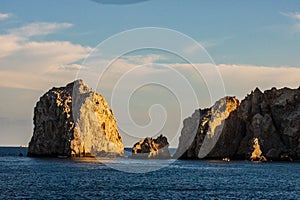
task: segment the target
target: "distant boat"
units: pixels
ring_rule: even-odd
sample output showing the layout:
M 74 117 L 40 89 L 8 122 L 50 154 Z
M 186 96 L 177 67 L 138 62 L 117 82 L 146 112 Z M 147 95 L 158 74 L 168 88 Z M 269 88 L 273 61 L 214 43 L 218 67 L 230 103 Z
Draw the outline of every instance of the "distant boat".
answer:
M 230 162 L 230 158 L 226 157 L 228 158 L 224 158 L 221 160 L 228 162 Z

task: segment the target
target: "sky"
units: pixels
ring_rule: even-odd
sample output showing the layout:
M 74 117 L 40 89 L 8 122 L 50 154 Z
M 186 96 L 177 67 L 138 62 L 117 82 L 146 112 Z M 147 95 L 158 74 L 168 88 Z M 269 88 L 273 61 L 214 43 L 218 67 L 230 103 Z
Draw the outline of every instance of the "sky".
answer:
M 0 114 L 0 146 L 12 146 L 27 145 L 33 133 L 33 109 L 40 96 L 54 86 L 63 86 L 77 78 L 81 78 L 94 89 L 105 96 L 115 113 L 125 146 L 130 146 L 141 138 L 147 136 L 154 136 L 163 132 L 171 141 L 171 146 L 176 147 L 182 126 L 182 119 L 187 117 L 198 107 L 209 107 L 219 98 L 225 95 L 233 95 L 241 99 L 258 86 L 262 90 L 285 87 L 298 88 L 300 84 L 300 6 L 299 1 L 259 0 L 250 1 L 192 0 L 188 1 L 160 0 L 78 0 L 74 1 L 68 0 L 29 0 L 19 1 L 0 0 L 0 91 L 1 95 Z M 138 42 L 156 47 L 162 46 L 162 49 L 145 48 L 138 50 Z M 116 59 L 116 55 L 126 48 L 122 47 L 130 47 L 129 51 L 125 51 Z M 121 100 L 131 94 L 131 99 L 125 103 Z M 192 91 L 186 89 L 191 85 Z M 200 75 L 195 69 L 200 69 Z M 99 74 L 105 69 L 105 73 Z M 109 67 L 105 68 L 109 62 Z

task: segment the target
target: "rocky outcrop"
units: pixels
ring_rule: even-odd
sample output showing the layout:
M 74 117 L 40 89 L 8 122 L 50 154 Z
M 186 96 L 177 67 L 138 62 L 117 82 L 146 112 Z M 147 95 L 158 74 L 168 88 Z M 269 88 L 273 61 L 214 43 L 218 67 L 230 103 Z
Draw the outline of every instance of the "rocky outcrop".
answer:
M 168 148 L 169 144 L 167 140 L 167 138 L 162 135 L 161 135 L 155 139 L 150 138 L 148 137 L 144 139 L 141 140 L 134 145 L 132 149 L 132 158 L 141 158 L 146 159 L 144 158 L 157 159 L 167 159 L 171 157 Z
M 34 112 L 34 132 L 28 147 L 28 156 L 51 156 L 55 157 L 60 156 L 124 156 L 124 147 L 122 143 L 122 139 L 117 129 L 117 125 L 112 111 L 109 107 L 104 97 L 99 94 L 94 92 L 80 79 L 69 84 L 65 87 L 53 88 L 43 95 L 37 103 Z
M 176 158 L 192 159 L 203 158 L 209 155 L 222 133 L 223 128 L 225 120 L 229 117 L 230 113 L 236 110 L 239 105 L 239 101 L 234 97 L 224 97 L 215 103 L 211 108 L 203 109 L 196 110 L 192 117 L 185 119 L 183 123 L 184 124 L 179 141 L 179 145 L 176 152 L 174 156 Z
M 253 152 L 253 142 L 256 137 L 259 142 L 260 149 L 262 153 L 260 154 L 269 160 L 294 159 L 300 160 L 300 89 L 291 89 L 287 88 L 279 89 L 274 88 L 262 92 L 257 88 L 248 95 L 240 104 L 232 97 L 226 97 L 217 102 L 212 108 L 196 110 L 192 117 L 185 120 L 180 139 L 179 145 L 175 156 L 185 159 L 194 159 L 205 158 L 220 159 L 226 157 L 233 159 L 250 159 Z M 217 119 L 222 121 L 220 125 L 212 123 Z M 223 107 L 217 106 L 222 104 Z
M 250 159 L 252 161 L 266 161 L 266 159 L 263 155 L 262 157 L 262 151 L 261 151 L 258 138 L 254 138 L 253 143 L 253 150 L 251 154 Z

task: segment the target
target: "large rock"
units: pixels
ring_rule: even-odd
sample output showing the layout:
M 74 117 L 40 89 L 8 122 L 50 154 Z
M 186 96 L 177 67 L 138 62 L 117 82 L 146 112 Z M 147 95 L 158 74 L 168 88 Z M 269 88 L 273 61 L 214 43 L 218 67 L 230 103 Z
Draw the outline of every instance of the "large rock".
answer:
M 183 124 L 184 124 L 179 141 L 179 145 L 176 152 L 174 156 L 175 158 L 190 159 L 194 159 L 203 158 L 209 155 L 218 140 L 221 136 L 222 131 L 224 126 L 225 119 L 229 117 L 230 113 L 236 110 L 239 105 L 239 101 L 234 97 L 224 97 L 215 103 L 211 108 L 203 109 L 196 110 L 194 114 L 190 117 L 184 120 Z
M 28 152 L 28 156 L 98 156 L 124 156 L 124 148 L 121 136 L 118 131 L 116 122 L 112 111 L 109 107 L 104 97 L 99 94 L 94 92 L 80 79 L 69 84 L 65 87 L 53 88 L 43 95 L 37 103 L 34 112 L 34 132 L 29 145 Z
M 300 160 L 300 90 L 285 88 L 277 90 L 276 88 L 262 92 L 257 88 L 243 100 L 240 105 L 229 96 L 223 104 L 226 105 L 226 109 L 220 108 L 219 113 L 226 111 L 226 114 L 211 114 L 217 110 L 213 108 L 221 102 L 217 102 L 212 108 L 201 110 L 197 110 L 192 117 L 185 120 L 183 129 L 181 134 L 179 146 L 175 155 L 183 159 L 192 159 L 207 158 L 218 159 L 226 157 L 233 159 L 250 159 L 253 152 L 253 142 L 256 137 L 259 143 L 261 155 L 270 160 L 293 159 Z M 217 119 L 223 122 L 217 127 L 211 123 Z M 227 109 L 228 106 L 235 109 Z M 228 111 L 231 111 L 227 117 Z M 193 138 L 191 142 L 189 137 Z M 203 144 L 209 144 L 204 147 Z
M 153 139 L 148 137 L 144 139 L 141 140 L 134 145 L 132 149 L 132 157 L 135 158 L 141 158 L 160 159 L 167 159 L 171 157 L 168 148 L 169 144 L 166 137 L 161 135 L 155 139 Z

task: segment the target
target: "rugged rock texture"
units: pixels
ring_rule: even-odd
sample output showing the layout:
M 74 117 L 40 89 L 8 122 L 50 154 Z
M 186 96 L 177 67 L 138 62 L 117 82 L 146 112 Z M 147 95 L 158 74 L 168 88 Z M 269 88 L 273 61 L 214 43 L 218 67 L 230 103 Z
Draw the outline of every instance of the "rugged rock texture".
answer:
M 117 129 L 117 125 L 112 112 L 103 96 L 94 92 L 81 80 L 78 80 L 69 84 L 65 87 L 57 88 L 53 88 L 43 95 L 37 103 L 34 112 L 34 132 L 29 145 L 28 152 L 28 156 L 98 156 L 124 156 L 124 147 L 122 143 L 122 139 Z
M 155 139 L 154 139 L 148 137 L 144 139 L 141 140 L 134 145 L 132 149 L 132 157 L 135 158 L 142 158 L 161 159 L 167 159 L 171 157 L 168 148 L 169 144 L 166 137 L 165 137 L 161 135 Z
M 195 111 L 191 118 L 185 119 L 183 123 L 184 125 L 183 129 L 182 129 L 178 147 L 174 157 L 179 158 L 179 157 L 188 159 L 203 158 L 207 156 L 211 152 L 222 132 L 222 129 L 224 126 L 225 119 L 227 119 L 231 112 L 237 109 L 239 105 L 239 101 L 234 97 L 224 97 L 218 101 L 210 108 L 201 110 L 201 109 Z
M 179 146 L 175 155 L 184 159 L 192 159 L 207 158 L 218 159 L 226 157 L 233 159 L 250 159 L 253 151 L 253 144 L 254 138 L 258 139 L 262 155 L 260 156 L 264 156 L 269 160 L 295 159 L 300 160 L 300 89 L 291 89 L 287 88 L 279 89 L 273 88 L 262 93 L 259 89 L 256 89 L 243 100 L 239 106 L 234 97 L 226 97 L 217 102 L 212 108 L 195 111 L 192 117 L 185 120 L 183 129 L 181 134 Z M 216 120 L 215 117 L 222 121 L 221 125 L 216 126 L 210 123 Z M 216 111 L 214 108 L 220 109 L 216 112 L 222 113 L 225 109 L 227 114 L 211 114 Z M 220 101 L 226 108 L 219 107 Z M 210 146 L 216 142 L 215 146 Z M 204 144 L 209 144 L 205 148 Z

